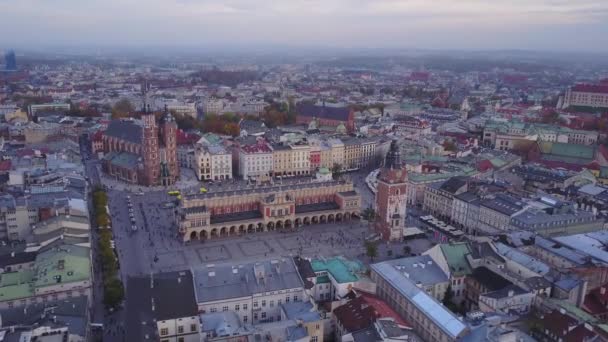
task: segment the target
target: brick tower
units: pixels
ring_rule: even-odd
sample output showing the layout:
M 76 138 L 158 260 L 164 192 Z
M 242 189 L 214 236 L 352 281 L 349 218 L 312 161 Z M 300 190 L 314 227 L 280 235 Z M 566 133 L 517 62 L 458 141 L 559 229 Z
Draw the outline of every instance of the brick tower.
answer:
M 403 228 L 405 228 L 405 223 L 407 199 L 407 172 L 405 166 L 401 161 L 399 149 L 397 142 L 393 140 L 386 158 L 384 167 L 380 171 L 378 178 L 377 192 L 376 197 L 376 209 L 378 216 L 375 226 L 376 231 L 380 234 L 385 241 L 390 241 L 401 240 L 403 237 Z
M 141 117 L 143 124 L 143 163 L 144 169 L 142 173 L 144 178 L 143 184 L 149 186 L 158 184 L 160 171 L 159 166 L 159 160 L 158 131 L 154 114 L 150 113 L 144 112 Z
M 162 141 L 161 172 L 161 181 L 163 185 L 172 185 L 179 179 L 179 166 L 177 158 L 177 141 L 176 143 L 177 126 L 175 119 L 165 105 L 165 111 L 161 119 L 160 128 L 160 137 Z

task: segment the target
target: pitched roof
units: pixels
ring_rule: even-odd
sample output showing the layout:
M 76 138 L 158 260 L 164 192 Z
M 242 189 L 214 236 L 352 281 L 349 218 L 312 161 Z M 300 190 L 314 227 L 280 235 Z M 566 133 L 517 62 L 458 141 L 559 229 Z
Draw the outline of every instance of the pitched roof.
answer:
M 111 136 L 116 138 L 138 144 L 141 144 L 143 137 L 143 128 L 139 125 L 133 121 L 123 120 L 112 120 L 108 126 L 104 134 L 107 136 Z
M 477 268 L 472 272 L 471 277 L 475 279 L 478 283 L 482 284 L 486 287 L 488 291 L 497 291 L 502 289 L 512 284 L 511 282 L 494 272 L 483 266 Z
M 465 256 L 471 252 L 470 246 L 466 243 L 455 243 L 453 244 L 441 244 L 440 247 L 444 255 L 448 265 L 451 274 L 458 276 L 472 273 L 471 272 L 471 268 Z
M 360 296 L 333 310 L 334 315 L 347 332 L 352 332 L 367 328 L 372 325 L 377 318 L 385 317 L 386 312 L 378 311 L 375 306 L 370 304 L 365 296 Z
M 551 161 L 558 161 L 577 164 L 592 162 L 595 158 L 597 147 L 592 145 L 587 146 L 587 145 L 553 142 L 539 142 L 539 147 L 544 159 Z
M 155 274 L 152 278 L 147 276 L 130 277 L 127 282 L 127 306 L 126 311 L 127 341 L 139 341 L 144 340 L 144 335 L 153 334 L 156 329 L 155 321 L 173 319 L 196 316 L 199 312 L 195 301 L 192 276 L 191 271 L 180 271 Z
M 350 109 L 347 107 L 342 107 L 320 106 L 308 103 L 299 103 L 296 107 L 296 111 L 299 115 L 307 117 L 315 117 L 325 119 L 337 120 L 342 121 L 348 121 L 350 113 Z

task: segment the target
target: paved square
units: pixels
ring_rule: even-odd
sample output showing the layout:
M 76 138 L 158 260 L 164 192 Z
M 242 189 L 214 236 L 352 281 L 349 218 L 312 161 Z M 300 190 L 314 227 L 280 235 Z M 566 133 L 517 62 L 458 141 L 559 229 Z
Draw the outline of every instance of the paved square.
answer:
M 196 251 L 200 258 L 201 262 L 203 262 L 227 260 L 231 258 L 231 254 L 224 245 L 215 246 L 196 248 Z
M 307 239 L 300 235 L 293 235 L 285 237 L 280 237 L 276 238 L 277 243 L 285 250 L 294 251 L 298 251 L 301 247 L 304 248 L 311 247 L 312 245 L 311 240 Z
M 171 269 L 177 267 L 183 266 L 187 266 L 186 258 L 185 257 L 184 252 L 180 251 L 176 251 L 172 252 L 168 252 L 162 253 L 157 254 L 158 260 L 155 264 L 155 268 L 166 269 Z
M 240 242 L 238 245 L 244 255 L 249 256 L 257 256 L 272 252 L 271 249 L 265 241 L 248 241 L 246 242 Z

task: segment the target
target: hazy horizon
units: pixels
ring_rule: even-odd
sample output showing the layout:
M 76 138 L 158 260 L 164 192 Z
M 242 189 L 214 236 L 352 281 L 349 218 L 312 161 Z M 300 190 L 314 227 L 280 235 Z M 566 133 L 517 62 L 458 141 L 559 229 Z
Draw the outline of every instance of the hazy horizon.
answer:
M 494 2 L 479 0 L 375 0 L 261 0 L 254 2 L 246 0 L 115 0 L 93 1 L 61 0 L 52 1 L 36 0 L 0 1 L 0 31 L 7 33 L 0 37 L 0 46 L 7 48 L 39 47 L 138 48 L 170 46 L 196 49 L 206 47 L 259 48 L 269 47 L 359 49 L 485 50 L 513 50 L 607 53 L 608 46 L 605 42 L 608 32 L 608 2 L 599 0 L 517 0 Z

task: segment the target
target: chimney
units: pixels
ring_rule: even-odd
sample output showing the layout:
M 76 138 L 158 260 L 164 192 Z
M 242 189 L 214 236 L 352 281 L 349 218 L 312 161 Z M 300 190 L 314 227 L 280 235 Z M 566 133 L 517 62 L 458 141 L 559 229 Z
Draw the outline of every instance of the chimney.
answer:
M 606 289 L 603 285 L 600 289 L 600 294 L 603 295 L 606 293 Z
M 151 308 L 154 313 L 155 310 L 155 301 L 153 297 L 151 299 Z
M 514 291 L 513 290 L 509 290 L 508 293 L 508 297 L 513 297 L 514 295 Z
M 15 253 L 13 250 L 11 253 L 11 257 L 15 257 Z
M 560 308 L 559 311 L 560 313 L 565 315 L 566 313 L 565 309 L 564 308 Z

